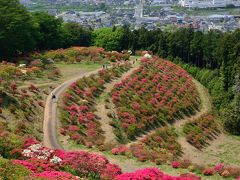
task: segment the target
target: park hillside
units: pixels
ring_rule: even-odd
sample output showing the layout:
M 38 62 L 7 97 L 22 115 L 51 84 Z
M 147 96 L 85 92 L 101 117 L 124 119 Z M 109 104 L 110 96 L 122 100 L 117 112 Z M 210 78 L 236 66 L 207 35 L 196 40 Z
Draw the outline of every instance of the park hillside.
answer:
M 151 179 L 162 180 L 236 179 L 240 180 L 240 158 L 239 154 L 240 138 L 240 31 L 228 32 L 211 31 L 206 33 L 195 31 L 191 28 L 148 31 L 143 27 L 135 31 L 127 26 L 93 30 L 84 28 L 80 24 L 64 22 L 44 12 L 29 12 L 16 0 L 0 0 L 0 179 L 8 180 L 43 179 L 66 180 L 76 179 L 103 180 L 147 180 Z

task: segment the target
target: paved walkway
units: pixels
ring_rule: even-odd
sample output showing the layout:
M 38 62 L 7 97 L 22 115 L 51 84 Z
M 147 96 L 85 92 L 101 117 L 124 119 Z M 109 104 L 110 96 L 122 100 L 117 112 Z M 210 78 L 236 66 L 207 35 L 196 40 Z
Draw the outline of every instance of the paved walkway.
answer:
M 49 148 L 54 148 L 63 149 L 57 139 L 57 134 L 56 130 L 58 126 L 57 107 L 57 102 L 56 102 L 61 95 L 71 84 L 79 79 L 83 78 L 85 76 L 89 76 L 93 74 L 96 74 L 101 68 L 96 70 L 88 72 L 84 72 L 80 74 L 79 75 L 79 76 L 73 78 L 63 83 L 53 90 L 47 98 L 45 106 L 44 116 L 43 131 L 44 135 L 43 142 L 44 146 L 48 147 Z M 52 94 L 54 94 L 55 95 L 57 99 L 56 100 L 52 100 Z

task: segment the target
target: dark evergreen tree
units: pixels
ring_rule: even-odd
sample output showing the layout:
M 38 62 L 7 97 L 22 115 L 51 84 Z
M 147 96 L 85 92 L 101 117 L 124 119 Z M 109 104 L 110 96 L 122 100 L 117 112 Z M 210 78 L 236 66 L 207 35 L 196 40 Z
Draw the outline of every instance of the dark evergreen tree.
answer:
M 5 57 L 11 57 L 34 49 L 35 45 L 35 39 L 33 38 L 35 31 L 32 20 L 30 15 L 25 8 L 21 5 L 20 4 L 18 0 L 1 0 L 0 3 L 0 57 L 4 58 Z
M 43 12 L 38 12 L 33 14 L 33 18 L 35 23 L 36 23 L 38 33 L 36 39 L 37 37 L 37 48 L 40 49 L 54 49 L 62 47 L 64 44 L 64 34 L 62 26 L 62 20 L 60 19 L 55 18 L 55 17 Z
M 65 47 L 72 46 L 89 46 L 91 42 L 91 31 L 83 28 L 80 24 L 70 22 L 72 23 L 66 23 L 63 25 L 64 35 L 64 45 Z

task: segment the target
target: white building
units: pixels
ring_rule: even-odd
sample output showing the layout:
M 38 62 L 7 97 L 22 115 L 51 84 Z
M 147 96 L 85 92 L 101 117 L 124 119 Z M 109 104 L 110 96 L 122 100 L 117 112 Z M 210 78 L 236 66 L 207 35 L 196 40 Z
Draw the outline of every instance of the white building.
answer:
M 192 8 L 213 8 L 224 7 L 231 4 L 232 5 L 237 6 L 235 7 L 239 7 L 240 5 L 240 0 L 179 0 L 179 5 L 183 7 Z
M 134 17 L 137 18 L 142 18 L 143 17 L 143 13 L 144 3 L 145 3 L 144 0 L 140 0 L 140 3 L 139 4 L 135 6 L 135 12 Z

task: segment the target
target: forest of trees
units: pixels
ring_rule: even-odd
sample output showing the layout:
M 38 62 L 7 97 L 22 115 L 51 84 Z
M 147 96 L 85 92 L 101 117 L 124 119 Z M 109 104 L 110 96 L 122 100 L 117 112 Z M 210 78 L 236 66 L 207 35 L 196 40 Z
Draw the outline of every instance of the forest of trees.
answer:
M 75 23 L 65 23 L 60 19 L 55 18 L 55 17 L 43 12 L 31 13 L 26 10 L 19 2 L 18 0 L 1 0 L 0 3 L 0 58 L 7 58 L 17 56 L 23 53 L 30 52 L 36 50 L 40 50 L 53 49 L 71 46 L 73 45 L 90 46 L 90 41 L 91 33 L 89 30 L 82 28 L 79 24 Z
M 37 50 L 42 50 L 62 48 L 72 46 L 88 46 L 93 45 L 103 47 L 107 50 L 114 50 L 118 51 L 130 49 L 134 52 L 137 50 L 150 50 L 155 54 L 167 59 L 181 63 L 189 64 L 186 68 L 189 72 L 207 87 L 208 87 L 213 97 L 214 103 L 220 115 L 227 130 L 235 134 L 240 134 L 240 113 L 239 115 L 240 103 L 239 77 L 240 71 L 240 29 L 233 32 L 228 32 L 212 31 L 205 33 L 191 29 L 180 29 L 169 32 L 158 30 L 148 31 L 144 28 L 132 31 L 128 26 L 99 29 L 95 31 L 83 28 L 81 25 L 74 23 L 64 23 L 62 20 L 48 14 L 40 12 L 36 13 L 30 13 L 16 0 L 0 0 L 0 59 L 10 58 L 12 57 Z

